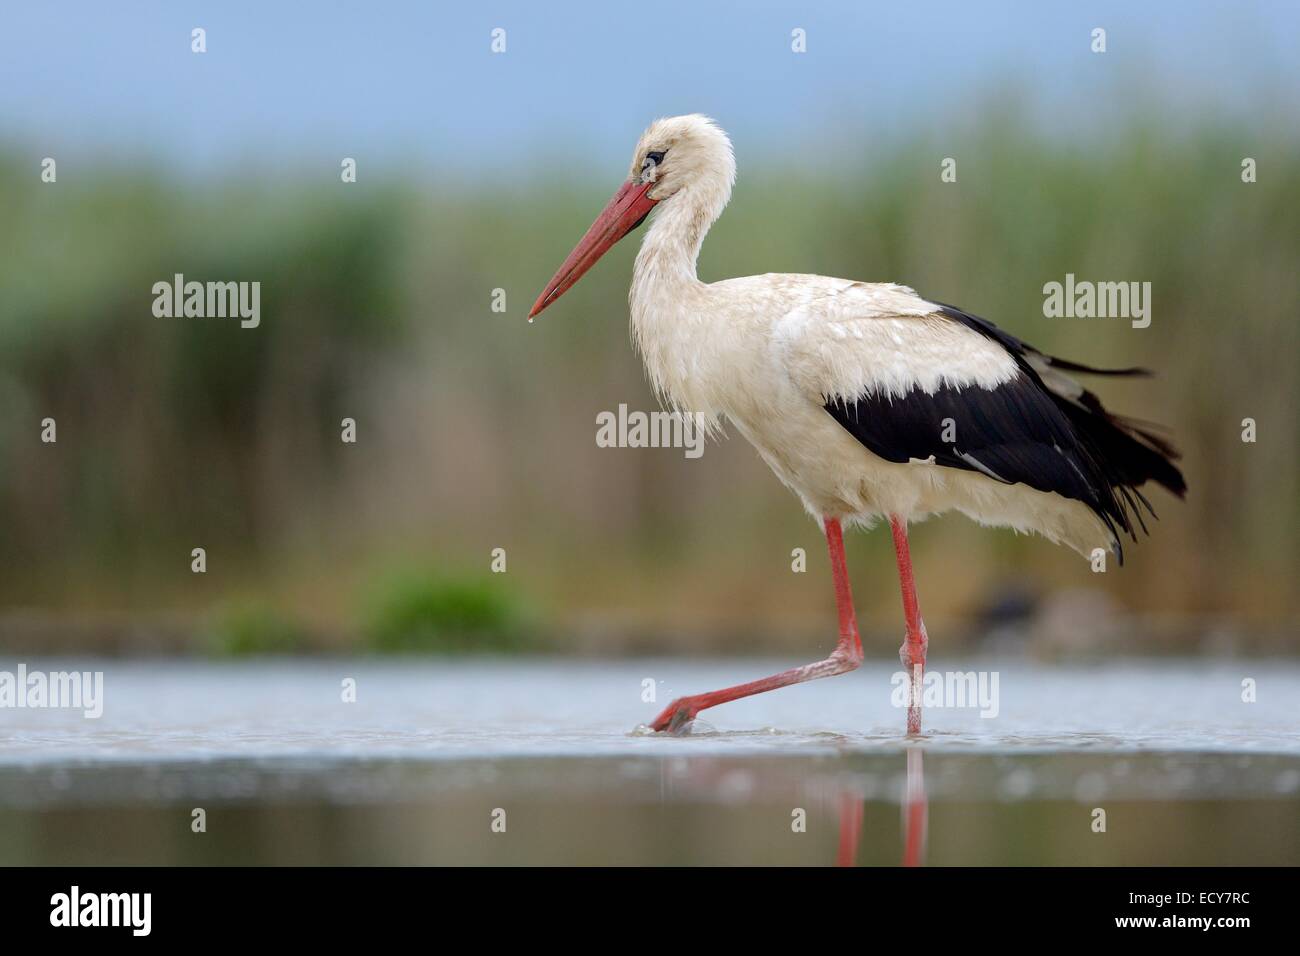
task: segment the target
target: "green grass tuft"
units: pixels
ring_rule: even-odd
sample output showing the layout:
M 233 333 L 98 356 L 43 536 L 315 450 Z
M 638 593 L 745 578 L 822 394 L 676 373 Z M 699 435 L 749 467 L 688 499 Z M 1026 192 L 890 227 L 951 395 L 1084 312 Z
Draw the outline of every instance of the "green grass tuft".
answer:
M 210 651 L 218 656 L 239 657 L 297 653 L 303 649 L 304 631 L 296 621 L 280 609 L 262 601 L 244 600 L 225 604 L 215 613 L 208 632 L 208 646 Z
M 405 570 L 385 576 L 373 588 L 365 607 L 362 631 L 367 645 L 373 650 L 392 653 L 426 652 L 439 653 L 510 652 L 535 648 L 537 636 L 519 599 L 494 580 L 477 577 L 460 577 L 415 570 Z

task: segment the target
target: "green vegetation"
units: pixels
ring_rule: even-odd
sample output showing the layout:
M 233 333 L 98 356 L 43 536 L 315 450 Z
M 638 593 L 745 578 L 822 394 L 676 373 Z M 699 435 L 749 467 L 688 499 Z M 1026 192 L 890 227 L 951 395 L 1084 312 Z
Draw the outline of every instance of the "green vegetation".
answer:
M 208 649 L 218 656 L 242 657 L 260 655 L 291 654 L 304 649 L 304 634 L 301 626 L 280 609 L 260 600 L 226 603 L 214 614 L 208 630 Z
M 444 181 L 436 190 L 394 171 L 357 185 L 271 181 L 176 183 L 148 172 L 95 169 L 51 187 L 0 143 L 0 290 L 0 606 L 138 612 L 199 611 L 234 593 L 256 595 L 264 613 L 236 612 L 217 629 L 231 649 L 277 647 L 300 618 L 311 631 L 353 619 L 349 600 L 389 554 L 406 553 L 439 567 L 484 567 L 492 547 L 508 547 L 511 572 L 481 583 L 403 575 L 366 606 L 366 642 L 379 649 L 524 647 L 509 610 L 524 592 L 573 618 L 629 617 L 656 634 L 706 619 L 717 633 L 749 633 L 753 622 L 823 621 L 828 605 L 817 530 L 739 438 L 709 447 L 698 462 L 664 451 L 595 448 L 595 414 L 604 409 L 656 407 L 627 336 L 626 294 L 635 240 L 621 245 L 537 324 L 523 321 L 529 303 L 604 202 L 619 171 L 574 172 L 505 189 Z M 1300 159 L 1291 130 L 1270 141 L 1216 124 L 1181 131 L 1145 114 L 1088 144 L 1051 141 L 1009 119 L 986 115 L 962 134 L 958 183 L 939 181 L 940 146 L 922 141 L 845 151 L 855 165 L 829 174 L 775 167 L 743 152 L 734 201 L 705 244 L 699 269 L 706 280 L 771 271 L 806 271 L 903 283 L 984 316 L 1046 350 L 1095 365 L 1151 365 L 1158 379 L 1096 384 L 1116 410 L 1167 424 L 1184 453 L 1191 494 L 1182 505 L 1156 493 L 1154 533 L 1100 583 L 1072 555 L 1009 532 L 976 532 L 959 516 L 923 525 L 913 537 L 930 619 L 961 615 L 1008 576 L 1048 587 L 1106 587 L 1123 605 L 1149 613 L 1198 615 L 1295 632 L 1300 520 L 1300 268 Z M 150 287 L 178 272 L 193 280 L 260 280 L 262 325 L 245 331 L 233 320 L 155 318 Z M 1153 283 L 1153 323 L 1044 318 L 1042 286 L 1065 277 Z M 892 556 L 878 536 L 852 539 L 850 564 L 865 616 L 893 620 Z M 207 575 L 189 573 L 189 550 L 200 543 L 210 554 Z M 804 546 L 813 574 L 790 574 L 789 553 Z M 1240 181 L 1242 151 L 1258 159 L 1259 182 Z M 58 420 L 58 444 L 40 442 L 42 418 Z M 341 418 L 357 419 L 357 443 L 340 442 Z M 1258 422 L 1258 442 L 1240 441 L 1245 417 Z M 490 311 L 495 288 L 508 293 L 506 314 Z
M 497 583 L 486 578 L 452 577 L 437 572 L 408 569 L 383 577 L 373 588 L 366 606 L 361 630 L 368 647 L 379 652 L 506 652 L 535 648 L 536 635 L 516 597 Z

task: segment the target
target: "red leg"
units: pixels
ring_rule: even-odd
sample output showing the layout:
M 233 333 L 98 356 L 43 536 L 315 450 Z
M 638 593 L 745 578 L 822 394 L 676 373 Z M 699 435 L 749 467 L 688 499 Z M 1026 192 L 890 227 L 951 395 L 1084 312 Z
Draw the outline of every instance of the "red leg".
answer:
M 852 791 L 846 791 L 840 795 L 840 835 L 836 863 L 836 867 L 853 867 L 855 863 L 859 847 L 864 816 L 863 797 Z
M 926 795 L 924 781 L 923 754 L 919 748 L 909 747 L 907 754 L 907 781 L 903 812 L 904 841 L 903 866 L 915 867 L 923 865 L 928 825 L 928 801 Z
M 838 519 L 826 517 L 824 523 L 830 557 L 839 616 L 839 639 L 833 653 L 822 661 L 785 671 L 770 677 L 708 693 L 680 698 L 672 702 L 650 725 L 656 731 L 678 731 L 702 710 L 741 698 L 814 679 L 832 676 L 856 669 L 861 664 L 863 653 L 855 618 L 843 546 L 842 528 Z
M 895 548 L 906 622 L 906 638 L 900 649 L 900 659 L 909 676 L 909 693 L 907 723 L 907 733 L 918 734 L 921 729 L 921 713 L 922 687 L 928 642 L 928 638 L 920 612 L 912 569 L 905 521 L 896 516 L 890 516 L 890 522 Z

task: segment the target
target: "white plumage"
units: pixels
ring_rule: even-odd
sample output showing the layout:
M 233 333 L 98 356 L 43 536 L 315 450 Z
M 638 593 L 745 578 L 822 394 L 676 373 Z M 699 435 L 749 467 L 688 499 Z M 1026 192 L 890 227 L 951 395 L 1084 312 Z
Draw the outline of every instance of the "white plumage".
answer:
M 896 464 L 874 456 L 824 412 L 825 400 L 881 392 L 901 399 L 915 387 L 932 394 L 942 385 L 997 387 L 1016 373 L 1015 359 L 997 343 L 938 314 L 938 307 L 904 286 L 798 274 L 767 274 L 703 284 L 696 275 L 696 262 L 703 237 L 729 201 L 736 168 L 726 135 L 703 116 L 686 116 L 657 121 L 643 134 L 636 156 L 656 145 L 672 157 L 665 176 L 650 195 L 661 203 L 636 259 L 630 295 L 632 329 L 654 387 L 666 402 L 679 410 L 704 413 L 708 421 L 729 420 L 818 521 L 828 515 L 865 524 L 890 513 L 912 522 L 953 509 L 983 523 L 1038 533 L 1087 554 L 1097 547 L 1112 548 L 1115 536 L 1084 503 L 1022 485 L 996 482 L 981 472 L 954 471 L 923 462 Z
M 1142 524 L 1140 484 L 1152 479 L 1179 495 L 1186 489 L 1171 447 L 1148 430 L 1108 412 L 1066 370 L 1126 376 L 1143 370 L 1100 371 L 1046 355 L 973 314 L 920 297 L 910 288 L 809 275 L 767 274 L 704 284 L 695 273 L 700 245 L 730 198 L 736 166 L 727 136 L 707 118 L 693 115 L 657 120 L 638 141 L 628 178 L 535 302 L 530 320 L 571 287 L 611 246 L 655 212 L 635 263 L 630 295 L 632 333 L 656 392 L 674 409 L 699 415 L 711 432 L 730 421 L 826 530 L 840 620 L 840 641 L 827 659 L 753 682 L 676 700 L 651 724 L 657 730 L 679 730 L 702 709 L 752 694 L 853 669 L 863 659 L 844 559 L 841 526 L 889 518 L 897 555 L 908 632 L 899 656 L 911 677 L 908 732 L 920 730 L 920 685 L 928 643 L 913 580 L 905 527 L 932 514 L 956 510 L 984 524 L 1038 533 L 1088 555 L 1099 547 L 1120 550 L 1119 534 Z

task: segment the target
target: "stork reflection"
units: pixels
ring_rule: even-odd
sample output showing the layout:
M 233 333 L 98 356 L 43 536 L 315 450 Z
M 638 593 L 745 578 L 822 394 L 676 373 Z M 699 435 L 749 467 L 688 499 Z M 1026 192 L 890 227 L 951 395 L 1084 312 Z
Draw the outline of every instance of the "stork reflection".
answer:
M 914 867 L 923 865 L 925 860 L 928 826 L 928 802 L 925 787 L 922 749 L 913 747 L 907 750 L 906 775 L 901 805 L 903 844 L 901 861 L 903 866 Z M 845 789 L 839 797 L 840 829 L 836 866 L 855 866 L 861 840 L 864 814 L 864 802 L 862 794 L 852 789 Z
M 910 747 L 907 752 L 907 770 L 906 787 L 902 808 L 904 845 L 902 865 L 912 867 L 923 865 L 925 854 L 928 825 L 928 803 L 925 788 L 922 750 Z

